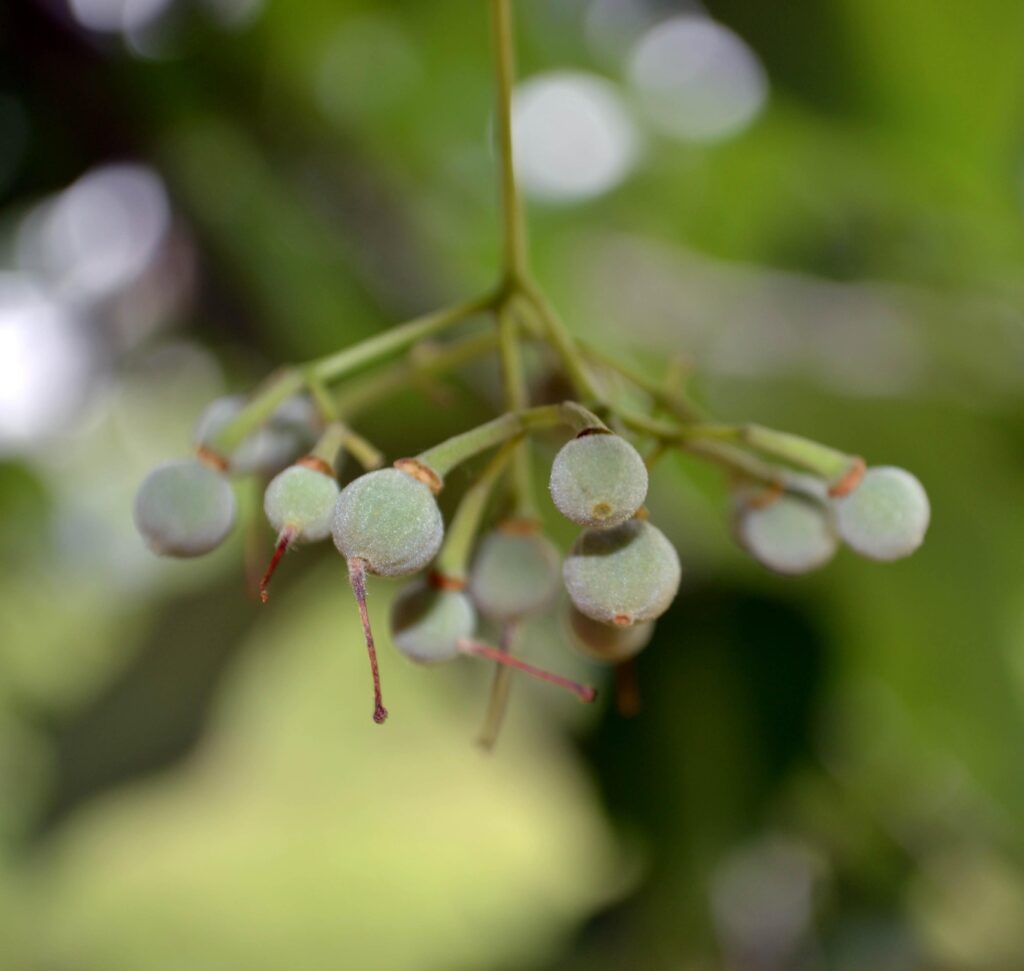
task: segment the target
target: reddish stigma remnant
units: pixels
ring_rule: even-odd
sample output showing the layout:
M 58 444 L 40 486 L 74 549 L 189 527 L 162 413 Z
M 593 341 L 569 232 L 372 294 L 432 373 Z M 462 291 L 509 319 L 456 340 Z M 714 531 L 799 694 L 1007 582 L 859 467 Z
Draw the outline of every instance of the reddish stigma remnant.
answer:
M 296 535 L 294 531 L 286 529 L 281 532 L 271 560 L 259 584 L 259 596 L 261 603 L 266 604 L 270 598 L 267 588 L 280 562 Z
M 388 716 L 388 710 L 383 706 L 380 675 L 374 639 L 366 605 L 366 561 L 358 557 L 350 557 L 347 562 L 350 582 L 356 598 L 372 673 L 375 703 L 373 719 L 377 724 L 383 724 Z
M 512 667 L 540 680 L 557 685 L 573 693 L 584 703 L 592 703 L 597 697 L 596 689 L 589 685 L 582 684 L 524 662 L 497 648 L 468 639 L 461 639 L 456 644 L 461 653 L 479 657 Z

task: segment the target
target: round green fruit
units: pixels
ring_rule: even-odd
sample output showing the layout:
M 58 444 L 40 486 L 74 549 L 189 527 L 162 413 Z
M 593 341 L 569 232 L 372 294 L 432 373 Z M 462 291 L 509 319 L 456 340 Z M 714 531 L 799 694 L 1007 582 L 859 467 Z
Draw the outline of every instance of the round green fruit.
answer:
M 436 555 L 443 541 L 444 529 L 441 513 L 433 494 L 426 485 L 404 472 L 392 468 L 369 472 L 352 481 L 340 494 L 335 505 L 332 529 L 335 545 L 346 559 L 358 558 L 365 562 L 367 571 L 380 576 L 399 576 L 416 572 L 426 566 Z
M 597 528 L 611 528 L 629 520 L 643 504 L 648 491 L 648 473 L 642 458 L 633 446 L 620 436 L 603 433 L 591 433 L 569 440 L 556 455 L 551 472 L 549 486 L 553 501 L 562 514 L 577 524 Z
M 476 614 L 471 600 L 463 591 L 439 588 L 426 581 L 415 581 L 404 589 L 393 602 L 390 616 L 391 634 L 394 645 L 405 656 L 418 663 L 429 664 L 453 660 L 459 656 L 458 641 L 472 637 L 476 626 Z
M 601 622 L 622 627 L 656 619 L 668 608 L 677 593 L 681 577 L 681 569 L 677 553 L 663 533 L 645 520 L 634 519 L 611 529 L 587 529 L 577 539 L 563 565 L 563 579 L 572 602 L 584 615 Z
M 185 460 L 167 463 L 156 468 L 143 482 L 136 496 L 133 522 L 151 550 L 160 555 L 178 557 L 196 557 L 209 552 L 221 544 L 232 529 L 235 519 L 235 499 L 231 488 L 224 476 L 195 460 Z

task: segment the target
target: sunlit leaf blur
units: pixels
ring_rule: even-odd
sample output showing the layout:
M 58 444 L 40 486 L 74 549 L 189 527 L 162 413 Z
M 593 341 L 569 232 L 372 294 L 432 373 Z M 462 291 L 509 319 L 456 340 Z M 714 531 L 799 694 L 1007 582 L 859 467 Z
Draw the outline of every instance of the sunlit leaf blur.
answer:
M 525 655 L 601 685 L 593 709 L 518 679 L 503 739 L 489 757 L 473 746 L 490 673 L 469 664 L 424 671 L 381 644 L 392 721 L 372 724 L 366 663 L 341 559 L 327 547 L 286 559 L 273 603 L 259 609 L 246 587 L 274 540 L 259 519 L 212 555 L 185 564 L 153 558 L 131 527 L 132 493 L 156 461 L 187 454 L 195 421 L 210 398 L 250 388 L 278 364 L 328 352 L 494 282 L 499 242 L 487 5 L 481 0 L 17 0 L 0 6 L 0 926 L 0 968 L 78 971 L 568 968 L 1018 971 L 1024 964 L 1024 10 L 1019 0 L 945 4 L 927 0 L 517 0 L 521 80 L 514 99 L 516 151 L 536 268 L 574 332 L 654 376 L 680 361 L 694 396 L 728 420 L 757 419 L 914 472 L 929 488 L 934 520 L 924 548 L 900 564 L 871 564 L 846 552 L 809 579 L 772 576 L 733 545 L 722 476 L 687 457 L 659 464 L 648 503 L 681 554 L 684 589 L 636 666 L 642 711 L 623 718 L 608 674 L 572 653 L 557 622 L 532 626 Z M 391 457 L 407 455 L 495 413 L 496 370 L 477 365 L 446 385 L 411 388 L 359 427 Z M 385 617 L 393 587 L 372 582 L 371 613 Z M 572 541 L 539 484 L 553 536 Z M 241 482 L 240 504 L 255 514 L 260 490 Z

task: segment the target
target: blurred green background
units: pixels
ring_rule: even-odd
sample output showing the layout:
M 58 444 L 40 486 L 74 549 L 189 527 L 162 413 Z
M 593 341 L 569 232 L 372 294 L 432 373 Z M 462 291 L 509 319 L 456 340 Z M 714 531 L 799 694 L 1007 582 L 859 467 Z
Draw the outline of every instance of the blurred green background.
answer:
M 684 589 L 638 666 L 643 712 L 625 720 L 605 693 L 594 708 L 517 681 L 509 723 L 493 757 L 473 747 L 490 672 L 470 662 L 431 672 L 406 665 L 385 643 L 382 664 L 391 722 L 373 726 L 366 663 L 340 559 L 329 549 L 288 557 L 272 605 L 258 612 L 245 591 L 245 543 L 262 559 L 273 537 L 255 527 L 200 562 L 163 562 L 149 555 L 131 528 L 132 492 L 153 463 L 186 453 L 194 420 L 210 397 L 251 386 L 278 363 L 328 351 L 493 282 L 498 246 L 487 13 L 484 0 L 14 0 L 0 7 L 0 835 L 0 968 L 68 971 L 575 968 L 1017 971 L 1024 966 L 1024 139 L 1024 5 L 1018 0 L 791 0 L 783 5 L 746 0 L 517 0 L 522 76 L 516 122 L 537 270 L 575 331 L 655 374 L 679 354 L 693 367 L 692 393 L 726 420 L 756 419 L 915 471 L 931 493 L 934 520 L 926 546 L 908 561 L 878 566 L 845 552 L 815 577 L 790 581 L 762 571 L 731 544 L 722 477 L 680 456 L 659 466 L 649 504 L 684 561 Z M 486 365 L 369 415 L 362 430 L 395 458 L 492 414 L 494 370 Z M 607 685 L 606 675 L 570 653 L 552 624 L 529 637 L 530 659 Z M 393 587 L 377 582 L 371 610 L 383 619 Z M 258 487 L 242 483 L 243 502 L 257 506 Z

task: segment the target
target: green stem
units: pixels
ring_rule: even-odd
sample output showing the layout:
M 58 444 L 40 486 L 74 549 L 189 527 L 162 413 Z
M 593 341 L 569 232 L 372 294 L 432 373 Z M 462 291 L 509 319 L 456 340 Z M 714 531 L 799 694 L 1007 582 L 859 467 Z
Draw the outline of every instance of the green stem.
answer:
M 576 393 L 582 400 L 601 403 L 603 399 L 575 342 L 548 298 L 536 285 L 529 281 L 524 281 L 521 286 L 521 292 L 528 300 L 539 317 L 545 333 L 561 361 L 562 366 Z
M 606 426 L 593 414 L 573 401 L 561 404 L 540 406 L 517 412 L 510 412 L 449 439 L 419 454 L 416 458 L 442 478 L 454 467 L 481 452 L 501 444 L 512 438 L 537 430 L 565 425 L 577 433 L 596 428 L 604 430 Z
M 779 487 L 788 492 L 795 493 L 820 501 L 826 497 L 826 488 L 820 479 L 794 473 L 787 469 L 767 462 L 740 448 L 726 443 L 704 440 L 693 440 L 682 444 L 682 448 L 689 453 L 712 462 L 743 479 L 764 484 L 771 487 Z
M 486 751 L 492 750 L 498 739 L 507 709 L 513 669 L 507 665 L 496 664 L 484 723 L 478 738 L 478 744 Z M 502 627 L 498 648 L 503 653 L 507 654 L 511 652 L 518 626 L 516 622 L 506 622 Z
M 464 494 L 446 532 L 444 544 L 437 560 L 437 569 L 444 577 L 457 580 L 466 580 L 470 555 L 493 487 L 519 443 L 518 438 L 512 438 L 492 458 L 480 475 Z
M 302 371 L 294 368 L 287 368 L 273 374 L 264 385 L 254 393 L 250 400 L 234 419 L 222 428 L 210 443 L 210 448 L 221 456 L 228 457 L 255 429 L 264 424 L 285 400 L 303 389 L 305 381 Z
M 740 426 L 740 439 L 744 444 L 778 459 L 816 474 L 831 482 L 839 479 L 848 473 L 857 460 L 853 457 L 830 447 L 793 434 L 779 431 L 754 424 Z
M 404 350 L 416 342 L 435 335 L 469 317 L 494 308 L 496 301 L 495 295 L 490 294 L 427 314 L 390 329 L 357 344 L 312 363 L 309 367 L 314 376 L 324 382 L 331 382 L 363 366 Z
M 351 417 L 394 395 L 415 385 L 419 379 L 434 377 L 450 372 L 494 350 L 498 344 L 498 335 L 491 330 L 452 342 L 440 348 L 429 348 L 422 345 L 414 347 L 407 358 L 351 384 L 347 384 L 336 393 L 334 403 L 337 413 L 346 417 Z
M 809 472 L 829 482 L 838 481 L 859 461 L 854 457 L 803 437 L 753 424 L 737 425 L 706 423 L 696 423 L 677 425 L 619 408 L 613 408 L 614 414 L 627 427 L 636 432 L 689 448 L 696 442 L 720 442 L 748 448 Z
M 768 455 L 773 458 L 817 475 L 829 482 L 837 481 L 847 474 L 858 460 L 854 457 L 803 437 L 754 424 L 732 425 L 703 424 L 690 426 L 686 433 L 688 437 L 696 437 L 734 443 Z
M 308 386 L 309 382 L 321 385 L 329 383 L 362 366 L 371 364 L 407 348 L 416 342 L 435 335 L 471 316 L 495 307 L 498 294 L 490 294 L 445 308 L 409 321 L 343 350 L 296 367 L 287 368 L 277 374 L 260 390 L 255 393 L 244 409 L 219 432 L 210 444 L 212 450 L 227 457 L 245 438 L 266 421 L 284 400 Z
M 527 408 L 529 403 L 517 321 L 507 304 L 499 313 L 499 342 L 506 408 L 511 411 L 521 411 Z M 515 513 L 522 518 L 536 518 L 537 514 L 532 493 L 532 464 L 531 445 L 529 439 L 525 438 L 518 443 L 512 458 L 512 485 Z
M 619 358 L 586 343 L 580 343 L 580 348 L 585 357 L 605 368 L 615 372 L 649 395 L 652 401 L 665 411 L 684 421 L 695 421 L 701 418 L 699 410 L 684 397 L 674 390 L 670 390 L 671 384 L 649 378 L 639 370 L 625 363 Z
M 304 381 L 323 419 L 328 422 L 337 420 L 339 416 L 336 405 L 325 384 L 314 375 L 308 368 L 304 373 Z
M 343 446 L 367 472 L 380 468 L 384 463 L 384 453 L 363 436 L 347 425 L 339 423 L 344 432 Z
M 503 265 L 506 282 L 513 284 L 527 277 L 527 258 L 526 227 L 522 203 L 515 180 L 512 126 L 512 91 L 515 73 L 514 36 L 510 0 L 491 0 L 491 13 L 497 109 L 496 114 L 496 131 L 500 170 L 503 240 Z
M 323 431 L 314 447 L 309 454 L 313 457 L 318 458 L 332 469 L 336 469 L 337 458 L 345 443 L 348 432 L 347 428 L 339 422 L 331 422 Z

